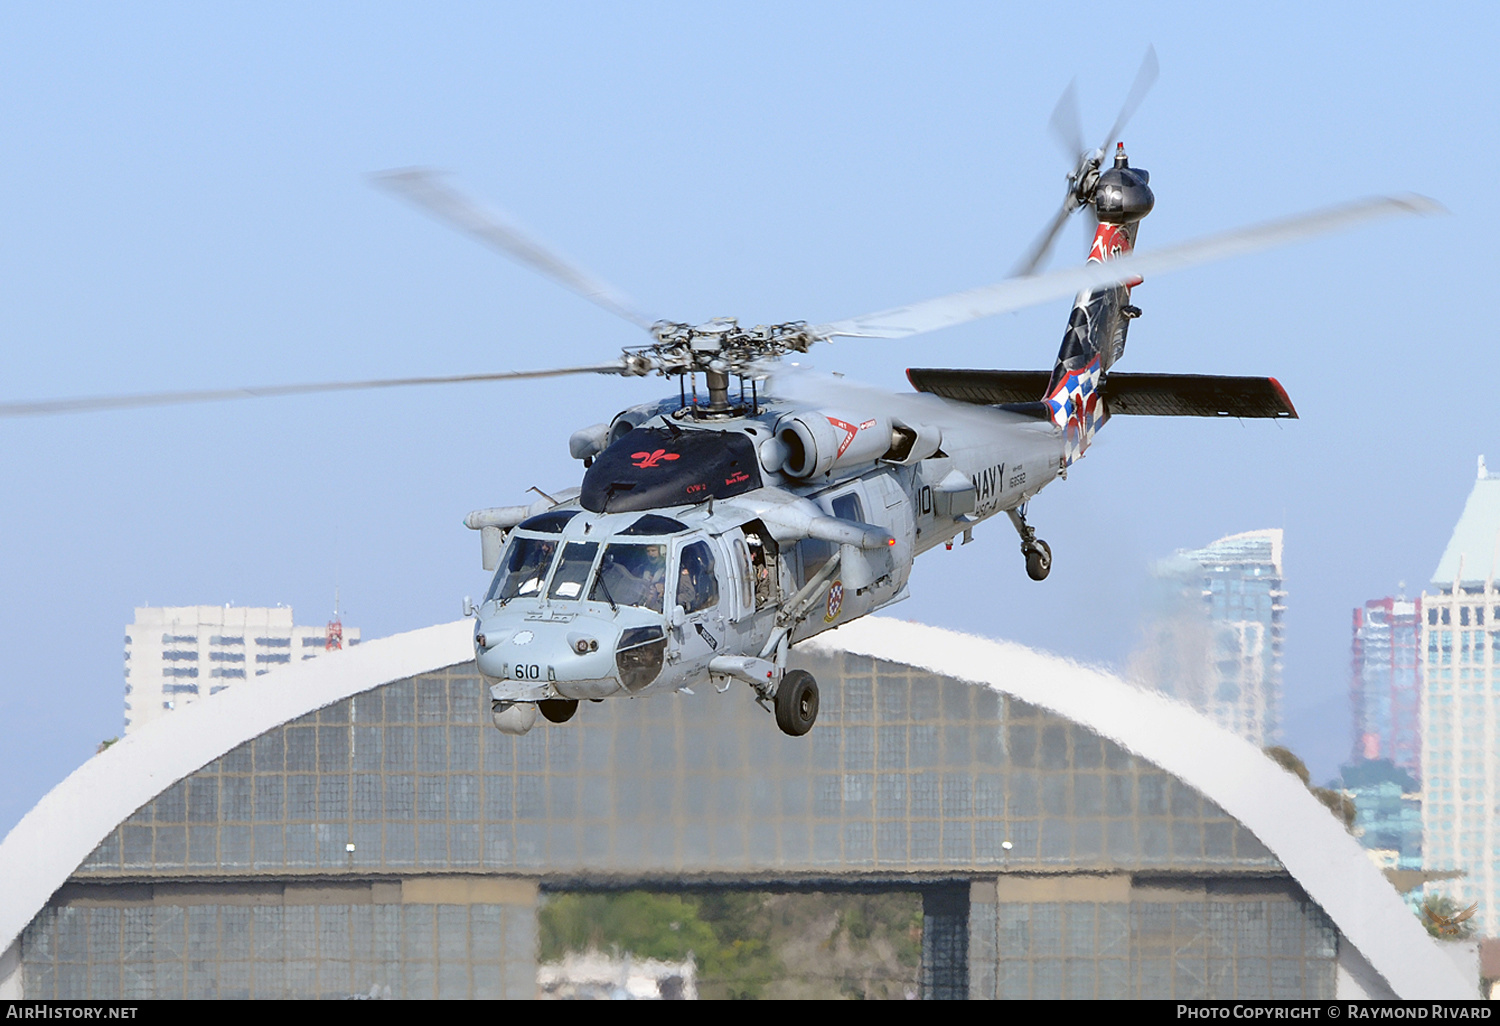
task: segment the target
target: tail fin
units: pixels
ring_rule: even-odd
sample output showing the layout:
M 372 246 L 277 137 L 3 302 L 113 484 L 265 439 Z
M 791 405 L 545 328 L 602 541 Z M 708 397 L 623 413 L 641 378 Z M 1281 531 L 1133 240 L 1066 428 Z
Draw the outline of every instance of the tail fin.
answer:
M 1069 465 L 1084 454 L 1094 435 L 1108 417 L 1101 391 L 1105 376 L 1123 354 L 1129 321 L 1140 312 L 1130 304 L 1130 290 L 1140 279 L 1123 284 L 1086 289 L 1077 296 L 1043 400 L 1055 424 L 1066 432 L 1066 460 Z M 1147 171 L 1130 168 L 1121 143 L 1112 168 L 1101 174 L 1088 199 L 1099 219 L 1088 261 L 1105 262 L 1132 251 L 1140 221 L 1154 205 Z

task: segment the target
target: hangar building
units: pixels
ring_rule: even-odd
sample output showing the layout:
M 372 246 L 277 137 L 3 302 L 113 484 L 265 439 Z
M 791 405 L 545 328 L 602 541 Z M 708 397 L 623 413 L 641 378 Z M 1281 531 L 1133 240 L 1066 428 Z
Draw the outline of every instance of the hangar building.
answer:
M 817 727 L 803 739 L 783 736 L 745 688 L 584 706 L 572 722 L 509 738 L 488 725 L 487 696 L 473 669 L 467 621 L 424 629 L 267 674 L 258 688 L 233 690 L 139 730 L 90 760 L 43 799 L 0 845 L 0 998 L 333 997 L 388 991 L 393 997 L 526 998 L 536 995 L 536 913 L 547 892 L 626 886 L 917 888 L 924 894 L 923 989 L 925 997 L 1330 998 L 1335 996 L 1474 997 L 1477 991 L 1423 930 L 1343 827 L 1300 784 L 1249 744 L 1182 705 L 1098 671 L 1024 648 L 892 620 L 866 618 L 798 648 L 802 664 L 819 678 L 824 702 Z

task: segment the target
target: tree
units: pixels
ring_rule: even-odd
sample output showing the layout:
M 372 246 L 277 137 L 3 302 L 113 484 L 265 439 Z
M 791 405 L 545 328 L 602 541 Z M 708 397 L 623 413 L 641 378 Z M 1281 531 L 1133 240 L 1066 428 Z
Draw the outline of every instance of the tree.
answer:
M 631 891 L 610 893 L 570 893 L 551 896 L 539 912 L 539 960 L 556 961 L 566 953 L 595 950 L 677 962 L 693 956 L 699 972 L 699 993 L 705 997 L 755 998 L 784 970 L 768 942 L 769 924 L 761 894 L 733 892 L 710 892 L 703 894 L 670 894 Z
M 686 896 L 633 891 L 620 893 L 571 893 L 551 896 L 539 912 L 539 955 L 542 961 L 555 961 L 568 952 L 582 952 L 590 950 L 628 952 L 638 957 L 680 962 L 691 954 L 700 954 L 718 946 L 713 929 L 699 917 L 696 901 Z
M 1357 811 L 1353 798 L 1346 794 L 1329 788 L 1315 787 L 1310 782 L 1310 773 L 1302 760 L 1288 749 L 1282 746 L 1272 746 L 1264 749 L 1265 754 L 1287 771 L 1297 776 L 1319 802 L 1325 805 L 1344 825 L 1346 829 L 1351 829 L 1356 819 Z

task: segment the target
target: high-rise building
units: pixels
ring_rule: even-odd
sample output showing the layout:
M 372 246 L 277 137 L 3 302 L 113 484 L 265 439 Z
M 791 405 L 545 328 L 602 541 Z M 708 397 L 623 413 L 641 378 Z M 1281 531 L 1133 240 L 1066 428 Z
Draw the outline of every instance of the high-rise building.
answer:
M 1467 876 L 1433 886 L 1466 905 L 1478 900 L 1477 922 L 1480 934 L 1495 936 L 1500 928 L 1500 816 L 1495 813 L 1500 801 L 1500 591 L 1495 580 L 1500 564 L 1500 474 L 1490 475 L 1480 456 L 1477 479 L 1421 601 L 1423 612 L 1422 770 L 1425 869 L 1462 869 Z
M 278 666 L 311 659 L 326 652 L 359 643 L 359 628 L 344 628 L 337 617 L 325 626 L 295 626 L 291 607 L 262 608 L 225 606 L 139 607 L 125 637 L 125 729 L 126 734 L 168 712 L 270 671 Z
M 1403 767 L 1386 758 L 1369 758 L 1343 766 L 1336 786 L 1354 800 L 1356 814 L 1354 832 L 1375 863 L 1384 869 L 1403 870 L 1422 870 L 1421 795 L 1414 777 Z
M 1274 743 L 1279 734 L 1285 592 L 1283 588 L 1283 532 L 1278 528 L 1231 535 L 1197 550 L 1181 550 L 1151 567 L 1156 589 L 1154 617 L 1146 628 L 1145 644 L 1132 660 L 1131 675 L 1189 703 L 1222 726 L 1261 746 Z
M 1419 780 L 1421 775 L 1421 739 L 1419 711 L 1421 688 L 1420 650 L 1422 638 L 1421 603 L 1402 597 L 1371 600 L 1353 612 L 1351 696 L 1354 747 L 1350 758 L 1355 761 L 1387 759 Z

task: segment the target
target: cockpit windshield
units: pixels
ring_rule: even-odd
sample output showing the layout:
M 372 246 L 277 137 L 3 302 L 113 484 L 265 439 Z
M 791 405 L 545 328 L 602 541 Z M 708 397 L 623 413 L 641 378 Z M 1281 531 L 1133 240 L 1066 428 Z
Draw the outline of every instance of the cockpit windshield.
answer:
M 589 599 L 620 605 L 641 607 L 662 612 L 666 569 L 666 544 L 609 544 L 606 548 Z
M 557 541 L 522 537 L 516 537 L 512 542 L 485 599 L 505 602 L 514 598 L 538 595 L 558 545 Z
M 554 575 L 548 595 L 549 599 L 575 600 L 580 599 L 599 548 L 598 542 L 575 542 L 567 543 Z

